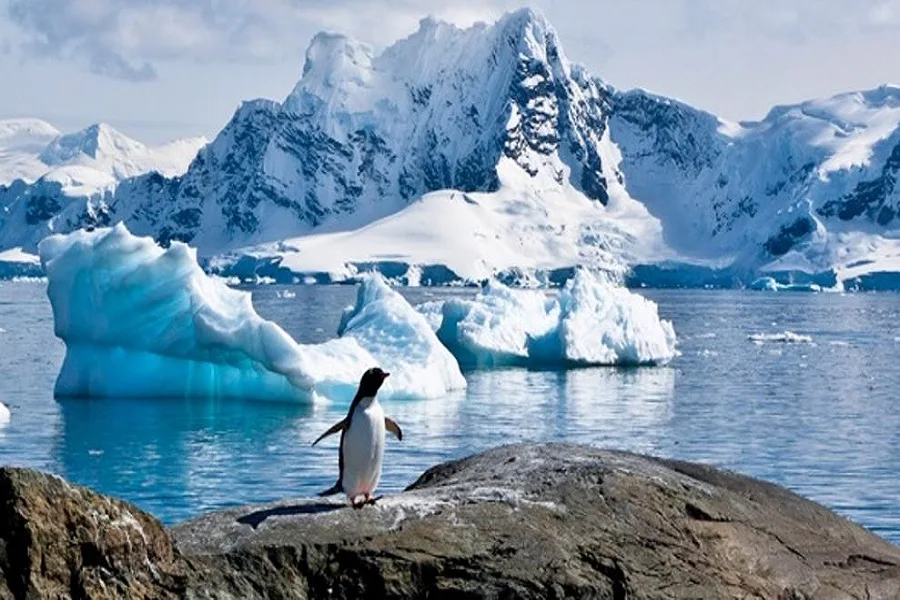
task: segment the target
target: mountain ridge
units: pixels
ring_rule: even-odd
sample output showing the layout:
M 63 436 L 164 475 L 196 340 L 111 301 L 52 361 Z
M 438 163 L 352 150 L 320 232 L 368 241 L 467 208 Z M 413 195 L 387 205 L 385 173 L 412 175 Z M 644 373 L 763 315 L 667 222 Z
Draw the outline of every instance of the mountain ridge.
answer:
M 0 223 L 0 247 L 12 246 L 7 230 L 32 228 L 30 236 L 12 236 L 28 249 L 46 232 L 125 221 L 132 230 L 165 241 L 176 239 L 194 244 L 211 266 L 225 273 L 260 275 L 260 268 L 286 279 L 340 280 L 365 267 L 393 270 L 400 281 L 421 283 L 422 271 L 448 271 L 436 281 L 476 281 L 499 275 L 537 284 L 578 264 L 624 273 L 637 266 L 683 267 L 741 285 L 762 274 L 858 281 L 872 273 L 900 271 L 899 194 L 895 184 L 900 165 L 900 88 L 890 85 L 774 108 L 762 120 L 733 123 L 679 101 L 639 89 L 621 91 L 568 60 L 555 30 L 539 12 L 523 9 L 466 29 L 425 17 L 416 32 L 379 52 L 344 35 L 322 32 L 311 40 L 300 80 L 282 102 L 256 100 L 243 103 L 215 139 L 199 151 L 185 172 L 168 178 L 153 173 L 124 178 L 101 193 L 62 201 L 51 193 L 37 223 Z M 16 192 L 19 199 L 36 194 L 31 188 Z

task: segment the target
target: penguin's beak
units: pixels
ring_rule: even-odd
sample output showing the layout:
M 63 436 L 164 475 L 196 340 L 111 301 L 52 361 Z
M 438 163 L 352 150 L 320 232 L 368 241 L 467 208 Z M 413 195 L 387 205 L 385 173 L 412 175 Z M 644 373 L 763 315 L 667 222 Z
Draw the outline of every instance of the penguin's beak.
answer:
M 383 375 L 383 379 L 387 379 L 390 375 L 390 373 L 388 372 L 384 372 Z

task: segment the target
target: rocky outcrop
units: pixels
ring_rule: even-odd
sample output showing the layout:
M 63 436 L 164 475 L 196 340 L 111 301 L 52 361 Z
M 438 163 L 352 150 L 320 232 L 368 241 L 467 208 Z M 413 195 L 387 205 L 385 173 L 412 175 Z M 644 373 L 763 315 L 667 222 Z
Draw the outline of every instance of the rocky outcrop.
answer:
M 830 511 L 773 485 L 699 465 L 565 445 L 516 445 L 430 469 L 403 494 L 383 499 L 378 507 L 357 512 L 339 505 L 300 501 L 227 511 L 203 517 L 174 530 L 182 551 L 212 566 L 202 587 L 226 589 L 238 597 L 260 597 L 289 589 L 312 598 L 405 597 L 536 598 L 894 598 L 900 595 L 900 550 Z
M 377 506 L 355 511 L 338 501 L 301 500 L 232 509 L 201 517 L 173 529 L 177 550 L 173 550 L 160 526 L 139 520 L 147 538 L 132 551 L 106 563 L 107 585 L 144 585 L 156 595 L 177 594 L 195 598 L 434 598 L 760 598 L 811 599 L 900 597 L 900 549 L 822 507 L 774 485 L 701 465 L 567 445 L 509 445 L 429 470 L 404 493 L 383 498 Z M 31 511 L 17 528 L 38 527 L 43 519 L 80 521 L 79 510 L 89 513 L 95 503 L 125 511 L 125 505 L 80 490 L 85 506 L 71 506 L 59 515 Z M 53 571 L 83 578 L 70 546 L 45 536 L 30 546 L 33 552 L 68 566 Z M 0 530 L 7 551 L 1 562 L 8 588 L 19 598 L 24 564 L 10 564 L 8 527 Z M 74 489 L 54 479 L 31 474 L 35 488 L 26 490 L 34 503 L 44 493 L 58 494 Z M 143 552 L 158 569 L 155 580 L 131 560 Z M 8 486 L 0 488 L 0 499 L 7 514 Z M 145 518 L 139 511 L 128 509 L 135 519 Z
M 158 521 L 131 505 L 67 483 L 59 478 L 24 469 L 0 468 L 0 599 L 47 598 L 178 598 L 185 593 L 185 563 L 174 547 L 170 535 Z

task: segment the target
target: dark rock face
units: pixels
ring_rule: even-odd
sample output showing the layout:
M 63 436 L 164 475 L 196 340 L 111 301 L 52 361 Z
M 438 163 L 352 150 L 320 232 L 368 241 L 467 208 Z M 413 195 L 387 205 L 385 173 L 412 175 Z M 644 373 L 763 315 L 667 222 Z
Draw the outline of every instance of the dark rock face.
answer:
M 771 484 L 693 464 L 565 445 L 516 445 L 430 469 L 403 494 L 383 499 L 378 506 L 354 511 L 341 504 L 301 501 L 225 511 L 197 519 L 173 530 L 179 546 L 196 567 L 192 587 L 198 596 L 346 598 L 370 597 L 527 598 L 895 598 L 900 596 L 900 549 L 830 511 Z
M 815 230 L 815 225 L 812 220 L 807 217 L 801 217 L 793 222 L 789 225 L 782 226 L 777 234 L 768 239 L 764 245 L 765 249 L 773 256 L 780 256 L 785 254 L 793 248 L 798 242 L 806 237 Z
M 900 549 L 826 509 L 774 485 L 700 465 L 567 445 L 512 445 L 430 469 L 405 492 L 358 511 L 338 501 L 302 500 L 228 510 L 204 516 L 173 529 L 177 550 L 161 525 L 136 509 L 49 476 L 13 469 L 0 470 L 0 598 L 74 597 L 301 598 L 683 598 L 884 599 L 900 597 Z
M 73 486 L 58 478 L 22 469 L 0 468 L 0 598 L 174 598 L 184 595 L 186 581 L 183 561 L 175 550 L 169 535 L 159 522 L 127 503 L 97 494 L 85 488 Z
M 822 216 L 829 217 L 836 216 L 842 220 L 847 221 L 857 218 L 864 214 L 871 220 L 882 226 L 886 226 L 893 220 L 900 210 L 900 206 L 891 203 L 900 171 L 900 144 L 896 144 L 885 162 L 879 174 L 873 179 L 859 182 L 855 187 L 852 192 L 840 198 L 826 202 L 818 211 Z

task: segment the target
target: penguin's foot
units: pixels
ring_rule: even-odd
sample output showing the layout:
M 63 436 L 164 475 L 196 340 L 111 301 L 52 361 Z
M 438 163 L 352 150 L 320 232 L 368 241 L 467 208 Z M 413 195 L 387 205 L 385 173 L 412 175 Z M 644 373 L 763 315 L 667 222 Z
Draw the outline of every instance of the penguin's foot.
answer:
M 375 505 L 377 501 L 381 499 L 384 496 L 374 496 L 374 497 L 369 494 L 366 494 L 366 498 L 364 504 L 368 504 Z

